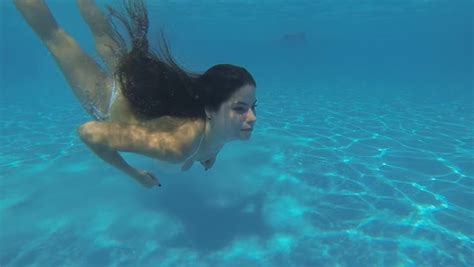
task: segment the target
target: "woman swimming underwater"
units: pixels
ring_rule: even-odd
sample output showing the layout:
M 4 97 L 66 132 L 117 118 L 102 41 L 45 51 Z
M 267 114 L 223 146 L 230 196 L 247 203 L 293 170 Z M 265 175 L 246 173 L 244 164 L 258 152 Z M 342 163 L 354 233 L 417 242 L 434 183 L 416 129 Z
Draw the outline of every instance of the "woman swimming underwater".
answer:
M 163 161 L 181 165 L 181 171 L 187 170 L 198 160 L 206 170 L 212 167 L 221 148 L 229 141 L 249 139 L 256 121 L 256 82 L 250 73 L 244 68 L 227 64 L 215 65 L 202 74 L 192 74 L 185 71 L 177 65 L 171 56 L 167 44 L 158 54 L 151 51 L 147 37 L 149 24 L 147 10 L 142 0 L 124 0 L 126 15 L 109 8 L 111 19 L 107 19 L 93 0 L 76 0 L 83 18 L 89 26 L 95 39 L 96 50 L 106 66 L 105 70 L 79 47 L 77 42 L 60 27 L 43 0 L 13 0 L 16 6 L 27 22 L 51 53 L 80 103 L 94 119 L 80 126 L 78 132 L 84 143 L 101 159 L 127 174 L 146 187 L 161 186 L 160 182 L 152 173 L 134 168 L 123 159 L 119 152 L 130 152 L 143 155 Z M 130 46 L 113 25 L 112 20 L 118 21 L 126 29 L 131 41 Z

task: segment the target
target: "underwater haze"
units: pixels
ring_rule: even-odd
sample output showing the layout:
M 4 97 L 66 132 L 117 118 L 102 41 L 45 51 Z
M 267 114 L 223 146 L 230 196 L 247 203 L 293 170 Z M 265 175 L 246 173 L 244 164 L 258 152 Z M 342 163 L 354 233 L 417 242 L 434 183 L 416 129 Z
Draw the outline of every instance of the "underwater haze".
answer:
M 162 29 L 178 62 L 188 70 L 203 72 L 212 65 L 226 63 L 244 66 L 257 81 L 258 117 L 251 140 L 244 142 L 233 142 L 223 147 L 213 168 L 207 172 L 197 163 L 186 173 L 167 173 L 151 159 L 132 154 L 125 154 L 127 161 L 158 176 L 163 186 L 146 190 L 121 172 L 106 164 L 82 143 L 77 134 L 77 127 L 92 119 L 81 107 L 52 57 L 10 1 L 0 1 L 0 266 L 239 266 L 362 266 L 474 266 L 474 138 L 473 27 L 474 1 L 470 0 L 186 0 L 149 0 L 148 7 L 151 26 L 149 38 L 156 47 Z M 79 13 L 75 1 L 47 1 L 58 23 L 97 59 L 92 35 Z M 99 5 L 119 7 L 122 1 L 101 1 Z

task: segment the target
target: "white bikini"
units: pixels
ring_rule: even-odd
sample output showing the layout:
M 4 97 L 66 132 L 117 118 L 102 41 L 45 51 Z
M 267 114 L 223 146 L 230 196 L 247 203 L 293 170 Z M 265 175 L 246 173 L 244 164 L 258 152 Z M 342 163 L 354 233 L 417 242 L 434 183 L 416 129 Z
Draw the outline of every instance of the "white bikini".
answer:
M 101 111 L 97 106 L 91 103 L 89 106 L 91 114 L 99 121 L 106 121 L 109 119 L 110 115 L 110 111 L 113 104 L 117 98 L 118 96 L 118 89 L 116 85 L 115 79 L 113 79 L 113 84 L 112 86 L 111 95 L 107 109 L 105 112 Z

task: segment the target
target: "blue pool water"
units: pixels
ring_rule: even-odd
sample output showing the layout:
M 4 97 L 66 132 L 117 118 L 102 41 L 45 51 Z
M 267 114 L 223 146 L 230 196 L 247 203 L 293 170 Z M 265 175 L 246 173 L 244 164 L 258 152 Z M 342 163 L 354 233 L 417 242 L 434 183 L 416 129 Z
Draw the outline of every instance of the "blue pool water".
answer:
M 126 153 L 125 158 L 134 166 L 151 171 L 159 177 L 164 187 L 146 190 L 93 155 L 77 137 L 76 128 L 91 119 L 80 107 L 52 58 L 9 1 L 1 1 L 0 70 L 0 266 L 474 266 L 474 99 L 473 72 L 473 2 L 461 0 L 313 1 L 184 1 L 148 1 L 153 33 L 164 27 L 176 57 L 185 67 L 199 72 L 217 63 L 231 63 L 245 66 L 257 79 L 258 121 L 251 141 L 229 143 L 221 152 L 214 167 L 206 172 L 196 164 L 190 171 L 178 174 L 164 173 L 151 159 Z M 47 1 L 60 24 L 78 40 L 89 53 L 95 53 L 92 38 L 73 1 Z

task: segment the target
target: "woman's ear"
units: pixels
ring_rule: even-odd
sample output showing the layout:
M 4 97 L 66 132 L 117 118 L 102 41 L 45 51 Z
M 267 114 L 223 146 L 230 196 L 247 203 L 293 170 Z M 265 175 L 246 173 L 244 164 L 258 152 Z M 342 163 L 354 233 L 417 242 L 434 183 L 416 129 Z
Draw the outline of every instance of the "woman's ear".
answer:
M 209 120 L 213 119 L 212 118 L 212 112 L 210 111 L 206 108 L 205 109 L 206 118 Z

